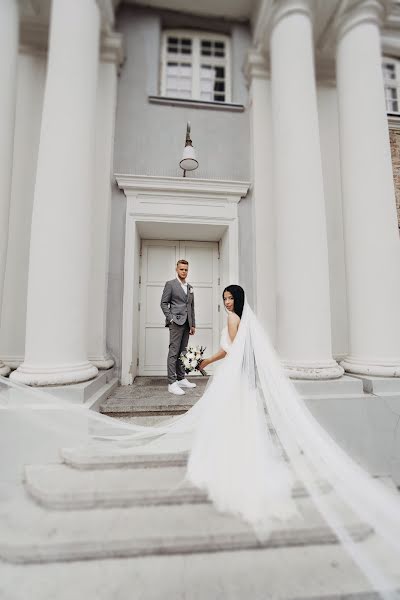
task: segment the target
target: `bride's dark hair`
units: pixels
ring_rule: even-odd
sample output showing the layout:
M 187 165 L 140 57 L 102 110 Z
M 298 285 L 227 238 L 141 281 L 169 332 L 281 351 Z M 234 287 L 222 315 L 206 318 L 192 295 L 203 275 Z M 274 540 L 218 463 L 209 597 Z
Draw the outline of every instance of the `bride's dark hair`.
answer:
M 245 293 L 242 287 L 238 285 L 228 285 L 224 290 L 222 296 L 224 300 L 224 294 L 226 291 L 232 294 L 234 301 L 234 311 L 241 319 L 244 306 L 245 297 Z

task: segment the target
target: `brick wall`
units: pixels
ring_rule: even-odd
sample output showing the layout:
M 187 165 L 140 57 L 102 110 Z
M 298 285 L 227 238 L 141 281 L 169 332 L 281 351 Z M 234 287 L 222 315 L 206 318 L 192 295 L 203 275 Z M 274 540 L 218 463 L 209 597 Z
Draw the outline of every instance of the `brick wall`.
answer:
M 400 223 L 400 130 L 394 129 L 389 129 L 390 141 L 392 160 L 393 172 L 393 176 L 395 189 L 396 205 L 399 225 Z

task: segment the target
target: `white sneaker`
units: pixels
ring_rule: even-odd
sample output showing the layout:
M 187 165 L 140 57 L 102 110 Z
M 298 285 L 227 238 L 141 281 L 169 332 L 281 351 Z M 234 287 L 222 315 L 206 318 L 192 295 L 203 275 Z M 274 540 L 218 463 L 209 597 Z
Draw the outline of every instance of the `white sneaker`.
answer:
M 185 377 L 184 379 L 177 381 L 177 384 L 182 388 L 195 388 L 197 384 L 189 382 Z
M 173 383 L 168 385 L 168 391 L 173 394 L 178 395 L 184 395 L 185 393 L 178 384 L 177 380 Z

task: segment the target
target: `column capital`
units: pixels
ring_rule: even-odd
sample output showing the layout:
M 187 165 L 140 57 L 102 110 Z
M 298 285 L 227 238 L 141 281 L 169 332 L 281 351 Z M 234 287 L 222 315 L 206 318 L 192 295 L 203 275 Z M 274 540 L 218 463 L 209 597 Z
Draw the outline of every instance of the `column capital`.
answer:
M 248 51 L 243 67 L 243 71 L 248 85 L 250 85 L 253 79 L 267 79 L 269 76 L 269 66 L 265 54 L 258 48 L 252 48 Z
M 101 62 L 110 63 L 115 63 L 117 67 L 121 66 L 124 61 L 125 55 L 123 41 L 123 35 L 115 32 L 103 32 L 101 36 L 100 51 L 100 58 Z
M 270 27 L 273 28 L 283 19 L 292 14 L 302 14 L 312 18 L 313 14 L 313 8 L 315 4 L 314 0 L 274 0 L 271 11 L 271 22 Z
M 339 10 L 335 18 L 334 27 L 336 35 L 339 39 L 349 31 L 360 24 L 367 23 L 372 23 L 376 25 L 380 28 L 382 26 L 387 10 L 388 0 L 365 0 L 361 2 L 350 3 L 350 6 L 346 6 L 343 10 Z
M 268 48 L 268 41 L 271 31 L 280 20 L 292 14 L 303 14 L 312 17 L 315 5 L 315 0 L 260 0 L 259 7 L 254 22 L 254 29 L 253 40 L 256 45 L 264 48 Z

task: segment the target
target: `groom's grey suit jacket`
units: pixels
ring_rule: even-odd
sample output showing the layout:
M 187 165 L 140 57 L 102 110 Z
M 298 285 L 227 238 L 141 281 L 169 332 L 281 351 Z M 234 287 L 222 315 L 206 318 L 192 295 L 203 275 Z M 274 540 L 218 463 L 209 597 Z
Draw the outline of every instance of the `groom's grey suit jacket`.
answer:
M 188 293 L 186 295 L 180 283 L 177 278 L 166 282 L 161 299 L 161 308 L 166 318 L 166 322 L 165 326 L 168 327 L 172 319 L 177 325 L 184 325 L 187 319 L 190 327 L 195 327 L 194 295 L 192 286 L 188 283 L 187 287 Z

